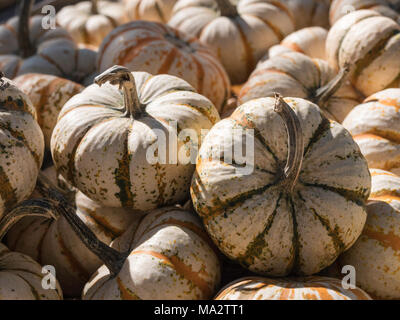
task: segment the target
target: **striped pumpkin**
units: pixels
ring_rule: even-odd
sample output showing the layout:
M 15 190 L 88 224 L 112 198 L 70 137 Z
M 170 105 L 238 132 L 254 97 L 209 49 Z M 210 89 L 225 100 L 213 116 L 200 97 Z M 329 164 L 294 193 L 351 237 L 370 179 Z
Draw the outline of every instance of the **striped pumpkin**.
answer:
M 328 277 L 314 276 L 299 278 L 279 278 L 247 277 L 239 279 L 229 284 L 219 292 L 215 298 L 217 300 L 371 300 L 368 294 L 359 288 L 351 289 L 344 289 L 340 280 Z
M 374 297 L 382 299 L 400 299 L 400 262 L 399 258 L 400 254 L 400 177 L 389 172 L 377 169 L 371 169 L 372 181 L 372 189 L 367 208 L 368 217 L 362 234 L 353 246 L 340 257 L 340 265 L 352 265 L 356 270 L 356 277 L 357 285 L 364 289 Z
M 327 62 L 319 59 L 313 59 L 303 54 L 295 52 L 289 52 L 278 55 L 259 64 L 240 91 L 239 96 L 239 104 L 242 104 L 253 99 L 264 97 L 273 97 L 276 91 L 287 97 L 297 97 L 306 99 L 313 102 L 318 105 L 327 117 L 341 123 L 354 106 L 359 105 L 359 97 L 353 88 L 349 83 L 344 83 L 345 78 L 341 78 L 341 83 L 337 84 L 338 77 L 342 77 L 342 74 L 336 75 L 335 70 L 330 67 Z
M 4 244 L 0 243 L 0 300 L 62 300 L 63 296 L 61 289 L 57 281 L 55 289 L 44 289 L 42 286 L 42 279 L 46 275 L 42 273 L 42 267 L 30 257 L 20 253 L 10 251 Z
M 373 94 L 386 88 L 398 87 L 400 79 L 400 59 L 398 58 L 400 53 L 400 25 L 391 19 L 380 15 L 376 12 L 371 10 L 359 10 L 346 15 L 336 22 L 329 32 L 326 42 L 327 59 L 332 67 L 337 69 L 342 67 L 347 64 L 350 66 L 350 79 L 354 86 L 366 96 Z
M 192 130 L 199 139 L 202 129 L 208 129 L 219 120 L 218 112 L 210 101 L 198 93 L 186 82 L 176 77 L 165 75 L 154 76 L 144 72 L 131 73 L 125 68 L 116 66 L 99 76 L 97 83 L 104 85 L 93 84 L 67 102 L 61 111 L 58 122 L 53 132 L 51 143 L 52 156 L 56 167 L 63 177 L 90 198 L 106 206 L 117 207 L 127 207 L 144 211 L 186 200 L 189 195 L 190 180 L 194 170 L 194 160 L 197 152 L 195 140 L 189 139 L 187 130 Z M 124 91 L 120 91 L 117 87 L 104 82 L 109 81 L 123 85 Z M 169 136 L 176 139 L 176 150 L 168 142 Z M 128 102 L 133 97 L 134 103 Z M 165 135 L 165 142 L 161 134 Z
M 270 48 L 267 55 L 262 58 L 259 63 L 263 62 L 267 59 L 283 53 L 290 52 L 297 52 L 302 53 L 312 58 L 322 59 L 326 59 L 325 48 L 325 44 L 328 31 L 321 27 L 315 26 L 317 27 L 310 27 L 304 28 L 292 33 L 285 38 L 281 43 Z
M 391 171 L 400 175 L 400 114 L 399 110 L 400 106 L 400 89 L 386 89 L 369 97 L 361 104 L 355 107 L 348 115 L 342 124 L 348 129 L 360 147 L 361 151 L 367 160 L 370 168 L 376 168 Z
M 118 274 L 111 277 L 109 269 L 105 266 L 100 267 L 85 287 L 83 294 L 83 299 L 88 300 L 159 300 L 170 299 L 174 300 L 187 299 L 209 299 L 214 295 L 219 284 L 220 278 L 220 268 L 218 258 L 212 248 L 212 243 L 203 229 L 201 223 L 195 215 L 176 207 L 169 207 L 156 210 L 145 216 L 135 233 L 131 228 L 122 236 L 115 241 L 112 246 L 120 252 L 130 252 Z
M 329 12 L 330 4 L 331 0 L 285 0 L 280 2 L 286 3 L 292 14 L 295 20 L 295 26 L 296 30 L 307 27 L 314 26 L 319 26 L 325 28 L 329 28 Z
M 44 152 L 44 138 L 36 119 L 36 114 L 34 106 L 28 97 L 20 90 L 16 86 L 13 82 L 3 76 L 0 71 L 0 151 L 0 219 L 4 212 L 28 197 L 33 191 L 40 168 L 42 164 Z
M 167 26 L 153 22 L 141 21 L 134 21 L 114 29 L 104 40 L 99 50 L 98 59 L 98 69 L 102 72 L 115 65 L 125 66 L 132 71 L 144 71 L 155 75 L 160 74 L 167 74 L 176 76 L 186 81 L 196 89 L 199 93 L 204 95 L 212 101 L 219 111 L 223 110 L 230 93 L 230 84 L 228 76 L 221 64 L 208 47 L 204 46 L 197 40 Z
M 79 297 L 85 284 L 93 273 L 102 265 L 102 261 L 86 247 L 62 215 L 56 220 L 43 217 L 29 216 L 33 208 L 29 205 L 25 205 L 18 213 L 25 215 L 7 233 L 6 244 L 11 250 L 28 255 L 41 264 L 54 266 L 56 270 L 58 279 L 65 295 L 71 297 Z M 78 192 L 72 196 L 75 213 L 96 235 L 102 242 L 109 244 L 126 230 L 137 226 L 141 218 L 141 214 L 128 209 L 103 207 Z M 46 176 L 53 176 L 54 166 L 46 169 Z M 34 197 L 47 197 L 43 193 L 36 189 L 34 193 Z M 50 210 L 57 211 L 59 207 L 55 206 Z
M 44 136 L 46 149 L 50 150 L 50 141 L 52 132 L 57 121 L 58 115 L 63 105 L 72 97 L 84 89 L 83 86 L 67 79 L 45 74 L 25 74 L 14 79 L 15 84 L 30 98 L 36 110 L 37 120 L 42 130 Z
M 284 2 L 264 0 L 240 0 L 236 7 L 227 0 L 209 1 L 180 0 L 174 8 L 174 13 L 170 21 L 169 25 L 198 38 L 204 43 L 213 48 L 222 62 L 233 84 L 243 83 L 255 67 L 257 62 L 267 51 L 270 47 L 280 42 L 283 38 L 294 30 L 294 18 Z
M 124 5 L 131 20 L 144 20 L 156 22 L 167 23 L 172 13 L 175 4 L 178 0 L 123 0 Z
M 398 12 L 397 12 L 400 8 L 400 0 L 333 0 L 330 8 L 329 15 L 329 20 L 331 25 L 332 25 L 343 16 L 356 10 L 360 10 L 364 9 L 373 10 L 379 13 L 384 16 L 391 18 L 400 22 L 400 16 Z
M 282 276 L 292 273 L 306 275 L 314 274 L 332 263 L 340 253 L 349 248 L 360 235 L 366 219 L 365 204 L 370 191 L 370 176 L 366 161 L 348 132 L 339 124 L 323 117 L 315 104 L 299 98 L 280 98 L 263 98 L 252 100 L 238 107 L 230 117 L 217 123 L 206 136 L 200 149 L 191 188 L 193 206 L 202 219 L 207 231 L 221 251 L 230 258 L 256 273 L 275 276 Z M 285 125 L 289 134 L 285 133 Z
M 0 69 L 4 72 L 7 77 L 12 79 L 18 75 L 29 73 L 39 73 L 50 74 L 66 78 L 81 83 L 87 84 L 89 75 L 95 71 L 96 52 L 86 49 L 78 49 L 67 31 L 59 27 L 55 29 L 43 29 L 41 25 L 43 16 L 35 16 L 30 19 L 30 41 L 34 47 L 32 52 L 27 56 L 21 55 L 20 48 L 17 38 L 18 22 L 18 18 L 12 18 L 6 23 L 0 26 Z
M 76 5 L 66 6 L 59 11 L 57 15 L 57 21 L 59 25 L 66 29 L 77 43 L 92 44 L 90 45 L 99 46 L 104 38 L 116 27 L 121 24 L 128 22 L 129 20 L 126 10 L 121 3 L 115 3 L 107 1 L 90 0 L 92 1 L 84 1 L 77 4 Z

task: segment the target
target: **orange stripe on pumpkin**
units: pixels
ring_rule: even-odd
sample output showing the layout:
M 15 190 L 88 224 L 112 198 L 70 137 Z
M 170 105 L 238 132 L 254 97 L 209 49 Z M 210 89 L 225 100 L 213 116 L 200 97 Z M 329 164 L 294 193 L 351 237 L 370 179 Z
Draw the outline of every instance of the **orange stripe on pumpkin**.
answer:
M 364 235 L 371 239 L 379 241 L 382 246 L 386 248 L 390 248 L 394 250 L 395 251 L 399 251 L 400 249 L 400 237 L 394 234 L 392 231 L 386 234 L 378 231 L 372 230 L 370 226 L 367 225 L 364 229 L 363 234 Z
M 119 277 L 116 278 L 116 279 L 119 291 L 120 291 L 122 300 L 140 300 L 140 298 L 135 294 L 131 291 L 126 288 Z
M 186 265 L 176 256 L 171 256 L 170 258 L 160 253 L 153 251 L 137 250 L 139 251 L 134 251 L 129 255 L 139 254 L 150 255 L 159 259 L 165 264 L 171 266 L 175 270 L 177 274 L 188 280 L 200 289 L 203 294 L 203 299 L 209 298 L 213 293 L 207 282 L 203 279 L 199 277 L 198 272 L 194 272 L 190 267 Z
M 305 54 L 304 53 L 304 51 L 298 46 L 299 45 L 293 42 L 284 41 L 280 44 L 283 46 L 297 52 Z

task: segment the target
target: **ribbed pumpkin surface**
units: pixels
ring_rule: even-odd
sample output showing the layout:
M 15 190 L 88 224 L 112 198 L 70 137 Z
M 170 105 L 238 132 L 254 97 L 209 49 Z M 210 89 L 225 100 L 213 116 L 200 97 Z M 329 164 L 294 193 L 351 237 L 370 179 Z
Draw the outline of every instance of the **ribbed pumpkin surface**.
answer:
M 155 300 L 176 299 L 210 299 L 214 294 L 220 280 L 220 267 L 218 258 L 212 248 L 212 243 L 205 232 L 200 222 L 194 214 L 182 210 L 176 207 L 169 207 L 156 210 L 150 213 L 143 219 L 136 232 L 129 230 L 114 242 L 112 246 L 122 252 L 131 251 L 118 275 L 111 277 L 108 268 L 103 266 L 96 272 L 85 287 L 83 294 L 83 299 L 126 300 L 149 299 Z
M 369 167 L 391 171 L 395 173 L 400 173 L 400 89 L 387 89 L 369 97 L 361 104 L 355 107 L 348 115 L 344 121 L 343 124 L 350 132 L 360 147 L 361 151 L 368 161 Z
M 371 300 L 368 294 L 359 288 L 351 289 L 344 289 L 340 280 L 332 278 L 316 276 L 310 276 L 312 277 L 275 279 L 256 277 L 242 278 L 228 285 L 217 294 L 215 300 Z
M 284 123 L 274 111 L 275 100 L 271 98 L 261 98 L 244 103 L 228 118 L 217 123 L 207 135 L 200 149 L 195 172 L 192 182 L 191 193 L 194 208 L 203 220 L 207 230 L 219 248 L 229 257 L 253 271 L 263 274 L 278 276 L 293 273 L 310 275 L 319 271 L 333 262 L 339 254 L 351 246 L 359 236 L 366 220 L 365 203 L 370 191 L 370 176 L 365 159 L 349 133 L 341 125 L 322 116 L 317 106 L 305 100 L 297 98 L 284 98 L 298 116 L 303 131 L 304 151 L 303 161 L 298 179 L 291 191 L 282 185 L 281 173 L 288 154 L 287 139 Z M 233 145 L 247 144 L 246 137 L 254 133 L 254 164 L 249 161 L 251 171 L 236 170 L 243 167 L 236 155 L 224 154 L 224 150 L 234 150 Z M 235 134 L 234 129 L 241 129 L 243 133 Z M 242 129 L 254 129 L 249 132 Z
M 36 120 L 36 113 L 31 101 L 22 91 L 17 88 L 13 82 L 5 78 L 1 78 L 0 81 L 0 186 L 0 217 L 3 215 L 4 211 L 9 209 L 21 201 L 27 198 L 32 192 L 35 186 L 39 170 L 42 164 L 44 151 L 44 142 L 43 135 Z
M 371 169 L 372 181 L 372 188 L 371 193 L 367 207 L 368 216 L 365 227 L 361 236 L 351 248 L 341 256 L 340 261 L 341 265 L 351 265 L 355 267 L 357 285 L 365 290 L 375 297 L 382 299 L 400 299 L 400 263 L 399 259 L 400 251 L 400 177 L 389 172 L 377 169 Z

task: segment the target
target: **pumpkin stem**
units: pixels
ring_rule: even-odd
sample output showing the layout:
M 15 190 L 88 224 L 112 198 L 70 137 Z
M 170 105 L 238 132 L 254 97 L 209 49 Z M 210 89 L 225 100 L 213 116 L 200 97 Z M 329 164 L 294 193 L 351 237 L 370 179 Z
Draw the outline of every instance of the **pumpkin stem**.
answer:
M 127 68 L 117 65 L 115 65 L 105 71 L 95 78 L 94 82 L 100 86 L 108 81 L 112 84 L 118 84 L 121 90 L 121 86 L 124 92 L 124 100 L 125 112 L 124 116 L 129 116 L 134 119 L 136 117 L 142 112 L 140 103 L 137 92 L 135 80 L 133 75 Z
M 21 0 L 19 11 L 18 34 L 17 36 L 18 40 L 18 44 L 20 52 L 21 57 L 26 58 L 30 56 L 34 53 L 34 49 L 30 40 L 30 30 L 29 26 L 30 14 L 33 2 L 33 0 Z
M 280 94 L 275 93 L 275 102 L 274 111 L 278 113 L 283 120 L 287 131 L 288 139 L 288 157 L 283 171 L 284 179 L 282 183 L 286 186 L 289 193 L 292 192 L 298 178 L 301 169 L 303 158 L 304 149 L 303 134 L 299 118 L 293 110 L 284 100 Z
M 229 1 L 231 0 L 216 0 L 218 8 L 220 11 L 221 16 L 229 17 L 233 17 L 238 15 L 238 13 L 235 5 L 234 5 Z
M 110 247 L 98 239 L 95 235 L 76 214 L 73 207 L 67 203 L 63 194 L 56 189 L 51 188 L 46 178 L 38 180 L 37 187 L 43 192 L 47 192 L 47 196 L 55 203 L 59 212 L 67 221 L 77 235 L 89 250 L 95 254 L 108 268 L 113 276 L 114 275 L 118 274 L 121 269 L 128 254 L 129 253 L 122 253 Z
M 317 90 L 314 98 L 312 102 L 316 103 L 321 109 L 325 104 L 342 86 L 347 79 L 347 76 L 350 70 L 350 68 L 349 64 L 347 64 L 342 68 L 341 68 L 338 74 L 326 85 L 322 87 Z
M 27 216 L 36 216 L 43 217 L 49 219 L 56 219 L 59 217 L 56 205 L 51 200 L 47 199 L 31 199 L 21 202 L 20 204 L 4 215 L 0 221 L 0 242 L 8 231 L 21 219 Z
M 98 0 L 91 0 L 91 13 L 92 15 L 96 15 L 99 14 L 98 7 Z
M 5 82 L 3 78 L 5 77 L 5 75 L 0 69 L 0 87 L 2 87 L 3 86 Z

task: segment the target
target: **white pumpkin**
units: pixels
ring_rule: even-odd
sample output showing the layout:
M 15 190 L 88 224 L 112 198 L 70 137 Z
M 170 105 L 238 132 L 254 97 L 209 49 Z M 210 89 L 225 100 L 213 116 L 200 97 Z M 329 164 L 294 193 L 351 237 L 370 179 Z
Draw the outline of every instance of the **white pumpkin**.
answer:
M 85 284 L 96 270 L 102 265 L 102 261 L 85 246 L 70 226 L 65 218 L 60 212 L 60 204 L 49 204 L 50 192 L 47 186 L 43 187 L 43 176 L 39 178 L 42 187 L 36 188 L 30 199 L 41 199 L 40 203 L 26 201 L 8 213 L 7 217 L 3 219 L 2 224 L 3 228 L 0 228 L 0 237 L 6 234 L 6 244 L 11 250 L 25 254 L 29 256 L 42 265 L 51 265 L 55 267 L 57 278 L 63 290 L 64 295 L 70 297 L 79 297 Z M 80 218 L 87 227 L 105 244 L 109 244 L 130 227 L 132 231 L 137 227 L 142 217 L 141 213 L 122 208 L 111 208 L 100 205 L 91 200 L 79 192 L 66 192 L 62 194 L 76 216 Z M 47 177 L 56 178 L 54 167 L 49 167 L 43 174 Z M 31 214 L 39 209 L 48 213 L 44 216 L 36 216 Z M 55 188 L 60 184 L 56 185 L 49 188 Z
M 318 107 L 309 101 L 298 98 L 279 98 L 263 98 L 252 100 L 238 107 L 230 117 L 222 120 L 213 127 L 207 135 L 200 149 L 191 188 L 193 206 L 202 219 L 206 229 L 220 250 L 229 257 L 254 272 L 274 276 L 282 276 L 291 273 L 306 275 L 314 274 L 332 263 L 343 251 L 348 249 L 360 235 L 366 219 L 365 204 L 370 191 L 370 176 L 366 161 L 350 134 L 341 125 L 322 116 Z
M 98 77 L 96 82 L 103 86 L 93 84 L 67 102 L 60 113 L 58 122 L 53 132 L 51 143 L 52 156 L 57 169 L 64 178 L 90 198 L 106 206 L 117 207 L 127 207 L 144 211 L 186 200 L 188 196 L 190 180 L 194 170 L 194 160 L 197 154 L 197 142 L 200 142 L 201 130 L 208 129 L 219 120 L 218 112 L 208 99 L 199 94 L 186 82 L 176 77 L 165 75 L 153 76 L 144 72 L 130 73 L 126 68 L 115 66 Z M 177 139 L 176 148 L 168 142 L 170 137 Z M 106 81 L 120 84 L 124 90 L 120 90 Z M 197 135 L 188 139 L 188 135 L 193 133 Z
M 400 131 L 400 89 L 393 88 L 384 90 L 369 97 L 361 104 L 355 107 L 348 115 L 343 123 L 344 127 L 351 133 L 360 147 L 361 151 L 367 160 L 370 168 L 375 168 L 390 171 L 400 175 L 400 145 L 399 141 Z
M 327 277 L 314 276 L 299 278 L 277 278 L 247 277 L 239 279 L 229 284 L 218 293 L 215 300 L 372 300 L 368 294 L 359 288 L 349 289 L 344 289 L 341 280 Z
M 271 58 L 259 64 L 241 89 L 238 97 L 240 105 L 253 99 L 264 97 L 273 97 L 276 91 L 287 97 L 297 97 L 306 99 L 317 104 L 328 118 L 340 122 L 342 122 L 346 116 L 355 106 L 359 104 L 359 96 L 350 84 L 346 82 L 346 71 L 344 70 L 338 74 L 330 67 L 326 61 L 318 59 L 313 59 L 303 54 L 295 52 L 287 52 Z
M 371 169 L 372 181 L 372 188 L 367 207 L 367 221 L 361 236 L 351 248 L 341 256 L 339 260 L 341 265 L 350 265 L 355 267 L 357 285 L 368 292 L 374 297 L 382 299 L 400 299 L 400 262 L 399 258 L 400 252 L 400 177 L 389 172 L 377 169 Z
M 123 0 L 124 5 L 131 20 L 144 20 L 165 23 L 167 23 L 172 13 L 175 4 L 178 0 Z
M 71 37 L 65 29 L 59 27 L 46 29 L 42 27 L 43 16 L 37 15 L 29 18 L 31 5 L 34 0 L 24 0 L 20 16 L 9 19 L 5 24 L 0 24 L 0 69 L 4 72 L 5 76 L 11 79 L 19 75 L 30 73 L 41 73 L 54 75 L 69 79 L 76 82 L 86 84 L 91 74 L 95 72 L 95 68 L 96 52 L 86 49 L 78 49 Z
M 258 61 L 267 51 L 270 47 L 280 42 L 287 35 L 295 30 L 295 22 L 292 14 L 284 2 L 264 0 L 240 0 L 237 5 L 233 5 L 229 0 L 208 1 L 200 0 L 180 0 L 174 8 L 174 13 L 170 21 L 169 25 L 198 38 L 204 43 L 212 47 L 220 59 L 229 75 L 232 83 L 236 84 L 244 82 L 255 67 Z
M 279 45 L 272 46 L 269 50 L 267 55 L 266 55 L 260 60 L 259 64 L 268 59 L 280 54 L 288 52 L 297 52 L 302 53 L 312 58 L 322 59 L 326 59 L 325 48 L 325 44 L 328 33 L 326 29 L 317 26 L 315 27 L 308 27 L 297 31 L 292 33 L 283 39 Z
M 121 252 L 130 254 L 125 258 L 122 266 L 117 274 L 110 274 L 110 269 L 105 265 L 99 268 L 85 287 L 83 294 L 83 300 L 136 300 L 140 299 L 147 300 L 209 299 L 214 295 L 219 284 L 220 278 L 220 268 L 218 258 L 212 248 L 212 243 L 202 227 L 201 223 L 195 215 L 176 207 L 169 207 L 156 210 L 146 215 L 136 232 L 129 230 L 114 242 L 112 247 Z
M 112 31 L 104 40 L 99 50 L 97 63 L 99 71 L 102 72 L 115 65 L 121 65 L 132 71 L 144 71 L 154 75 L 165 74 L 176 76 L 186 81 L 195 88 L 197 92 L 209 98 L 220 112 L 222 113 L 230 94 L 230 83 L 229 78 L 221 63 L 209 47 L 201 43 L 196 39 L 163 24 L 145 21 L 135 21 L 120 26 Z
M 373 10 L 383 15 L 398 21 L 400 24 L 400 16 L 398 12 L 400 8 L 400 0 L 333 0 L 330 9 L 329 16 L 330 24 L 332 25 L 338 20 L 345 15 L 354 11 L 364 9 Z
M 62 300 L 63 296 L 61 289 L 56 279 L 56 289 L 47 289 L 43 288 L 42 283 L 43 278 L 45 275 L 42 271 L 42 267 L 31 258 L 26 255 L 19 253 L 10 251 L 4 244 L 0 243 L 0 300 Z
M 43 160 L 44 152 L 44 140 L 42 132 L 36 120 L 36 114 L 35 109 L 27 95 L 17 88 L 13 82 L 3 76 L 0 71 L 0 186 L 0 217 L 9 209 L 28 197 L 32 192 L 35 186 L 37 177 Z
M 42 74 L 27 74 L 16 77 L 13 82 L 30 98 L 36 110 L 38 124 L 40 125 L 44 136 L 46 149 L 50 150 L 50 140 L 53 129 L 56 124 L 59 112 L 63 106 L 70 98 L 84 89 L 82 85 L 66 79 L 50 75 Z
M 90 44 L 96 46 L 100 45 L 103 39 L 116 27 L 121 24 L 128 22 L 129 20 L 125 7 L 120 3 L 105 1 L 92 0 L 76 3 L 78 4 L 63 7 L 57 14 L 57 23 L 68 31 L 76 42 L 79 43 Z
M 374 11 L 370 10 L 360 10 L 348 14 L 338 20 L 330 30 L 326 42 L 326 49 L 328 60 L 332 67 L 337 69 L 346 65 L 350 65 L 350 79 L 354 86 L 366 96 L 368 96 L 384 89 L 394 87 L 398 84 L 400 76 L 400 25 L 390 18 L 385 17 Z

